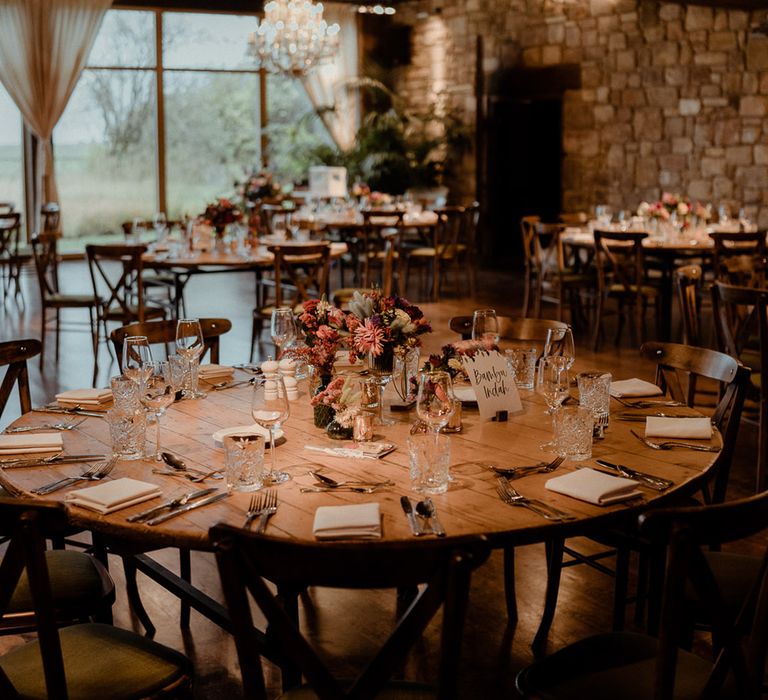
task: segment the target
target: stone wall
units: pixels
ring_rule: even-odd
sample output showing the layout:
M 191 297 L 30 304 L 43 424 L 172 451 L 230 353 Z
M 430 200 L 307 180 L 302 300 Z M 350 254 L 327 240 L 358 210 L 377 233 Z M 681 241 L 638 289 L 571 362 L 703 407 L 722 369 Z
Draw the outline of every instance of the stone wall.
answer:
M 657 200 L 663 191 L 676 192 L 701 201 L 747 208 L 747 213 L 764 227 L 768 226 L 768 37 L 749 31 L 768 18 L 768 11 L 747 12 L 633 0 L 574 0 L 565 4 L 552 0 L 419 0 L 398 6 L 398 21 L 413 24 L 412 63 L 399 71 L 398 92 L 416 107 L 438 99 L 461 112 L 469 124 L 475 124 L 474 76 L 476 36 L 484 37 L 483 70 L 487 77 L 500 68 L 578 64 L 581 70 L 581 89 L 565 92 L 563 111 L 563 210 L 589 210 L 595 203 L 606 202 L 617 208 L 636 207 L 641 200 Z M 474 185 L 473 159 L 468 158 L 460 188 L 463 196 L 472 196 Z

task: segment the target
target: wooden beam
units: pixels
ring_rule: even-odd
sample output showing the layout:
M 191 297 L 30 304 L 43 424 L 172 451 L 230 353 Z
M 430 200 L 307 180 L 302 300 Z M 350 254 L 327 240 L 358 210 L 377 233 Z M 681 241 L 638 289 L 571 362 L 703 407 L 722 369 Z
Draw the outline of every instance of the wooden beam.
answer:
M 170 10 L 196 12 L 211 12 L 237 14 L 255 14 L 260 13 L 263 7 L 263 0 L 145 0 L 114 0 L 113 8 L 133 9 Z

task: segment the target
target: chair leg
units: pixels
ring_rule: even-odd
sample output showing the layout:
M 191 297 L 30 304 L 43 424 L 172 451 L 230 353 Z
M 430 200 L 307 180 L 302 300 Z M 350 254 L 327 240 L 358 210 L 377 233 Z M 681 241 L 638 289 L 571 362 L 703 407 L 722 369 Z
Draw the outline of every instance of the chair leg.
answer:
M 60 309 L 56 307 L 56 318 L 55 341 L 55 359 L 58 364 L 59 359 L 60 339 L 60 322 L 61 324 L 60 315 Z
M 186 583 L 191 583 L 191 561 L 190 550 L 183 548 L 179 550 L 179 558 L 180 576 Z M 180 625 L 182 629 L 188 629 L 190 621 L 190 606 L 188 602 L 182 601 L 180 611 Z
M 604 311 L 604 295 L 598 293 L 596 304 L 594 324 L 593 347 L 593 351 L 598 351 L 600 339 L 601 335 L 603 315 Z
M 523 302 L 522 303 L 521 314 L 523 318 L 527 317 L 530 300 L 530 292 L 532 280 L 531 279 L 531 273 L 530 268 L 526 267 L 525 273 L 524 284 Z
M 562 569 L 562 562 L 564 547 L 564 538 L 549 539 L 545 542 L 548 574 L 545 594 L 544 609 L 540 623 L 532 644 L 535 653 L 543 648 L 547 639 L 555 613 L 559 591 L 559 587 Z
M 253 316 L 251 342 L 250 359 L 251 363 L 253 361 L 254 351 L 256 343 L 260 338 L 263 325 L 262 319 L 255 314 Z
M 131 609 L 136 615 L 145 630 L 147 637 L 151 639 L 155 636 L 156 629 L 143 605 L 139 592 L 137 584 L 137 568 L 131 555 L 123 555 L 122 559 L 126 584 L 126 592 Z
M 503 550 L 504 584 L 506 608 L 508 620 L 510 624 L 516 623 L 518 619 L 518 613 L 516 601 L 515 566 L 515 550 L 513 546 L 505 546 Z
M 613 631 L 621 631 L 624 629 L 625 617 L 625 608 L 627 596 L 629 571 L 630 551 L 627 547 L 618 547 L 616 555 L 613 613 Z
M 44 304 L 41 311 L 41 329 L 40 334 L 41 350 L 40 354 L 39 365 L 41 370 L 43 369 L 43 365 L 45 350 L 46 328 L 46 312 L 47 310 Z
M 760 493 L 765 490 L 768 484 L 768 396 L 760 398 L 759 406 L 758 429 L 758 452 L 756 486 L 756 492 Z M 764 395 L 768 391 L 768 387 L 762 387 L 761 390 Z

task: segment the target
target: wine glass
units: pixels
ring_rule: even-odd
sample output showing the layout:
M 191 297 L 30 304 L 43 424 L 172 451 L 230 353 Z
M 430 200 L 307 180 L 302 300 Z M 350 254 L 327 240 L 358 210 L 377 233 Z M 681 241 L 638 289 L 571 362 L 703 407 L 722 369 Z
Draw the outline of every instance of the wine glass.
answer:
M 283 379 L 279 374 L 273 378 L 257 377 L 253 380 L 254 388 L 251 406 L 251 412 L 255 422 L 270 431 L 270 448 L 272 463 L 271 469 L 264 479 L 266 483 L 278 484 L 283 483 L 291 478 L 289 474 L 277 469 L 277 459 L 275 450 L 276 436 L 276 431 L 290 415 L 290 408 Z
M 565 329 L 548 329 L 542 357 L 558 356 L 564 358 L 565 362 L 565 369 L 570 370 L 575 360 L 575 347 L 572 329 L 568 327 Z
M 147 336 L 125 336 L 123 345 L 122 368 L 123 374 L 131 379 L 141 387 L 152 372 L 152 355 Z
M 551 415 L 558 409 L 569 393 L 570 384 L 566 357 L 554 355 L 542 358 L 539 365 L 538 388 L 539 393 L 543 396 L 548 407 L 547 413 Z
M 372 351 L 368 353 L 368 367 L 370 375 L 374 378 L 379 388 L 379 396 L 377 420 L 378 425 L 385 426 L 395 425 L 395 421 L 384 417 L 383 413 L 384 403 L 384 391 L 387 384 L 391 381 L 394 369 L 394 353 L 385 349 L 380 355 L 375 355 Z
M 167 220 L 165 212 L 156 212 L 153 216 L 153 225 L 156 232 L 158 241 L 161 239 L 162 235 L 165 230 L 167 225 Z
M 200 323 L 198 319 L 179 319 L 177 323 L 176 336 L 176 347 L 178 354 L 185 358 L 189 366 L 189 374 L 191 379 L 193 374 L 193 367 L 194 363 L 198 362 L 204 350 L 204 339 Z M 191 389 L 186 393 L 192 398 L 200 398 L 205 397 L 206 393 Z M 194 382 L 192 379 L 192 384 L 194 387 Z
M 140 391 L 140 400 L 147 410 L 153 413 L 156 419 L 156 446 L 154 458 L 157 461 L 162 461 L 160 432 L 160 417 L 174 400 L 175 396 L 175 391 L 171 383 L 167 381 L 168 371 L 166 362 L 159 362 L 147 364 L 150 371 L 143 384 Z
M 454 411 L 454 400 L 452 381 L 450 375 L 444 371 L 424 371 L 419 374 L 416 404 L 417 415 L 434 433 L 436 445 L 439 431 L 448 423 Z
M 498 344 L 499 340 L 499 323 L 495 309 L 487 309 L 478 309 L 473 312 L 472 327 L 471 336 L 472 340 L 485 342 L 494 344 Z
M 296 338 L 296 325 L 293 310 L 288 307 L 280 307 L 273 310 L 271 316 L 271 336 L 276 348 L 276 357 L 279 359 L 285 346 Z

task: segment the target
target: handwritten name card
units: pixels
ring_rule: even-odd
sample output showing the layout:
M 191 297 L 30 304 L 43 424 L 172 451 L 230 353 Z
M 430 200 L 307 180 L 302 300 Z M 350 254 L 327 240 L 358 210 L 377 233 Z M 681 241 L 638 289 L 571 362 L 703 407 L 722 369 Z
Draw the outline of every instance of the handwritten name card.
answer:
M 522 405 L 514 379 L 509 370 L 506 359 L 498 351 L 491 352 L 479 351 L 472 357 L 462 356 L 462 361 L 476 395 L 480 416 L 483 421 L 492 420 L 498 412 L 505 411 L 512 413 L 522 411 Z

